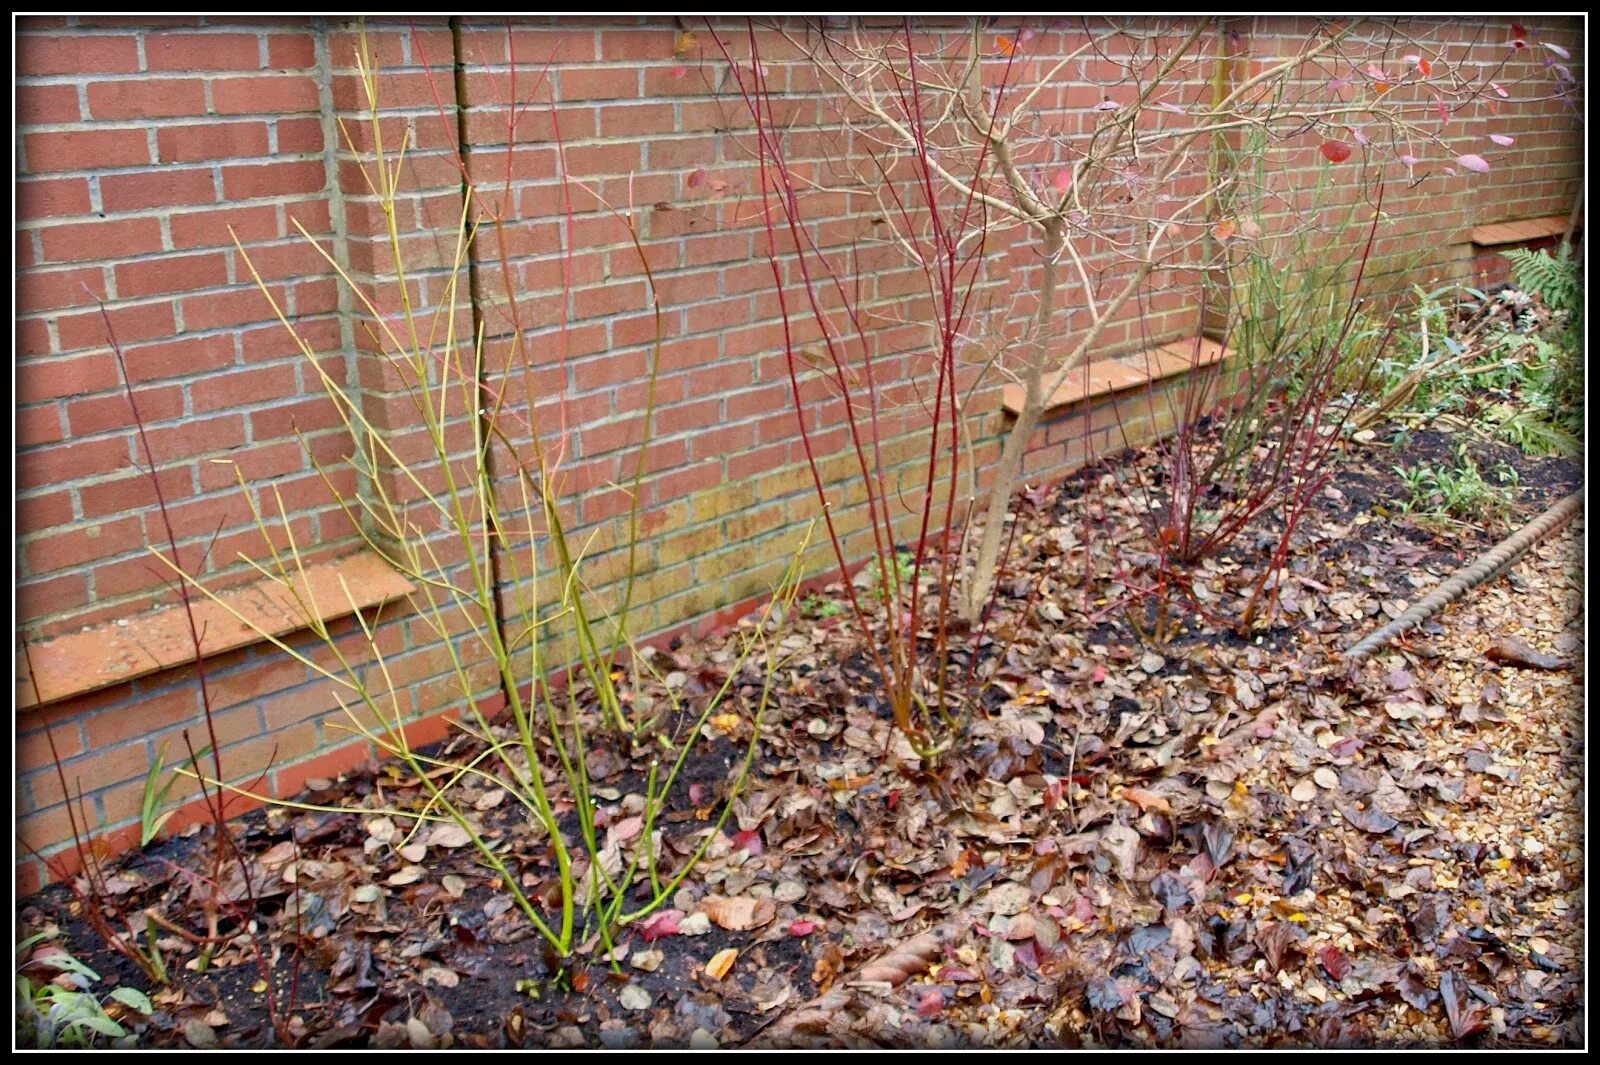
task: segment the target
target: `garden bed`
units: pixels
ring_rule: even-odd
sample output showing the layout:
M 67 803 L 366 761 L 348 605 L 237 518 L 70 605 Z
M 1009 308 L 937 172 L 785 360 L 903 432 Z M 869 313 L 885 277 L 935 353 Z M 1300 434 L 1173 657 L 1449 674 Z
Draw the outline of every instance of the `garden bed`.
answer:
M 1570 659 L 1578 645 L 1577 534 L 1570 529 L 1490 588 L 1361 669 L 1341 665 L 1336 653 L 1580 482 L 1578 463 L 1469 443 L 1473 456 L 1514 469 L 1520 485 L 1510 511 L 1490 526 L 1420 524 L 1397 512 L 1405 468 L 1449 459 L 1460 440 L 1431 429 L 1351 448 L 1304 522 L 1279 624 L 1248 639 L 1195 618 L 1166 646 L 1144 646 L 1107 600 L 1109 576 L 1081 586 L 1083 546 L 1129 543 L 1138 521 L 1093 468 L 1020 504 L 1018 545 L 990 623 L 989 654 L 1001 657 L 963 751 L 930 766 L 913 758 L 880 705 L 851 624 L 815 598 L 784 637 L 788 657 L 749 781 L 724 832 L 661 916 L 622 931 L 616 972 L 593 941 L 563 969 L 468 847 L 445 835 L 402 855 L 392 821 L 279 808 L 245 817 L 236 831 L 261 883 L 257 914 L 271 941 L 280 1005 L 293 985 L 295 1038 L 304 1046 L 962 1045 L 1572 1044 L 1581 989 L 1580 832 L 1574 805 L 1581 757 L 1576 676 L 1497 665 L 1482 659 L 1485 643 L 1510 634 Z M 141 1043 L 252 1046 L 273 1042 L 258 965 L 240 939 L 204 973 L 186 972 L 140 1026 Z M 123 860 L 113 879 L 123 909 L 182 913 L 207 849 L 204 831 Z M 749 734 L 747 714 L 714 743 L 700 745 L 666 806 L 669 842 L 714 821 Z M 59 924 L 68 949 L 114 983 L 142 984 L 136 970 L 94 938 L 60 887 L 22 904 L 25 925 Z M 320 804 L 415 806 L 422 791 L 402 766 L 373 764 L 302 797 Z M 535 898 L 553 883 L 534 832 L 515 804 L 469 788 L 487 832 L 507 841 Z M 590 762 L 600 796 L 619 800 L 643 778 L 622 746 L 598 744 Z M 1230 597 L 1271 550 L 1243 537 L 1211 574 L 1218 599 Z M 892 981 L 859 981 L 861 967 L 932 928 L 940 936 Z M 709 896 L 754 901 L 753 928 L 736 931 L 695 915 Z M 679 667 L 716 683 L 717 642 L 673 649 Z M 179 939 L 166 939 L 172 965 L 194 958 Z M 706 969 L 726 949 L 738 952 L 720 979 Z M 297 958 L 291 944 L 295 909 L 308 946 Z M 447 741 L 457 758 L 475 742 L 463 736 Z

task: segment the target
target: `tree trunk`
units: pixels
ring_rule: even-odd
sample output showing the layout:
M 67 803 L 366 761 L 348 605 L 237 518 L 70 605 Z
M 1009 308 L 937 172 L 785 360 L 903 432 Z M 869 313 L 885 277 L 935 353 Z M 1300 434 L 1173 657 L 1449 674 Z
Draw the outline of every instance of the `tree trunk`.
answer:
M 1048 397 L 1044 392 L 1044 380 L 1052 349 L 1050 331 L 1056 303 L 1058 260 L 1064 246 L 1060 220 L 1046 223 L 1043 239 L 1044 258 L 1031 347 L 1023 379 L 1025 395 L 1023 408 L 1004 442 L 985 512 L 983 535 L 967 580 L 967 594 L 962 604 L 962 617 L 970 623 L 976 623 L 992 595 L 1004 537 L 1005 518 L 1013 490 L 1021 476 L 1027 441 L 1042 418 Z

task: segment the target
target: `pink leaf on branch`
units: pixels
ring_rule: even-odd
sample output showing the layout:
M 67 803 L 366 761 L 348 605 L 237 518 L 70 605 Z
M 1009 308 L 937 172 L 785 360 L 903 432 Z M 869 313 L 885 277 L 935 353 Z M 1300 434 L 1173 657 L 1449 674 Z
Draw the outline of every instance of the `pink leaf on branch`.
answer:
M 1489 163 L 1479 155 L 1469 153 L 1457 157 L 1456 162 L 1465 169 L 1478 173 L 1488 173 L 1491 168 Z

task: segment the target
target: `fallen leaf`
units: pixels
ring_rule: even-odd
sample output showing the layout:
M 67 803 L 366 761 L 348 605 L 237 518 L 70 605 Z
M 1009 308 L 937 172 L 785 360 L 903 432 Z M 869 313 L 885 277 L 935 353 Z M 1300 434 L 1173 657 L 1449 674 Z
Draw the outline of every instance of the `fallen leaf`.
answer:
M 471 842 L 471 836 L 467 829 L 457 823 L 436 824 L 429 836 L 429 845 L 435 846 L 446 849 L 454 849 L 466 845 Z
M 898 986 L 911 977 L 927 970 L 942 950 L 942 941 L 936 933 L 928 932 L 902 942 L 861 969 L 857 975 L 861 982 L 882 983 Z
M 385 882 L 392 886 L 401 886 L 417 882 L 425 873 L 425 869 L 419 865 L 408 865 L 390 876 Z
M 1132 787 L 1124 789 L 1123 794 L 1124 798 L 1138 806 L 1143 811 L 1155 811 L 1161 813 L 1171 813 L 1172 809 L 1170 803 L 1165 797 L 1142 788 Z
M 714 980 L 722 980 L 731 969 L 738 955 L 738 950 L 734 948 L 725 948 L 713 956 L 706 964 L 705 971 Z
M 408 1039 L 412 1047 L 418 1049 L 434 1049 L 437 1045 L 437 1040 L 432 1032 L 426 1024 L 418 1018 L 412 1017 L 405 1022 L 405 1027 Z
M 669 909 L 661 911 L 644 921 L 640 933 L 646 942 L 652 942 L 667 936 L 678 934 L 685 913 L 681 910 Z
M 1522 641 L 1512 638 L 1502 638 L 1495 641 L 1486 651 L 1486 657 L 1497 663 L 1524 668 L 1552 671 L 1564 670 L 1570 668 L 1572 662 L 1562 657 L 1541 653 Z
M 191 1019 L 184 1024 L 184 1038 L 192 1046 L 198 1049 L 205 1049 L 216 1046 L 217 1040 L 215 1031 L 200 1019 Z
M 460 982 L 460 976 L 453 970 L 440 966 L 429 966 L 422 971 L 420 979 L 424 985 L 433 985 L 448 988 L 455 988 Z
M 1461 1040 L 1487 1028 L 1486 1010 L 1482 1005 L 1474 1001 L 1466 979 L 1454 970 L 1448 970 L 1440 976 L 1439 992 L 1443 1000 L 1453 1037 Z
M 1114 869 L 1118 876 L 1129 881 L 1134 879 L 1136 868 L 1136 859 L 1140 838 L 1138 832 L 1128 826 L 1120 824 L 1113 824 L 1102 830 L 1099 841 L 1099 848 L 1112 861 Z
M 1329 944 L 1318 949 L 1317 956 L 1320 963 L 1329 976 L 1336 981 L 1340 981 L 1349 973 L 1351 966 L 1349 959 L 1338 946 Z
M 771 899 L 759 899 L 748 897 L 707 896 L 699 903 L 699 911 L 720 927 L 732 931 L 747 931 L 767 924 L 775 917 L 776 905 Z
M 1344 805 L 1337 808 L 1346 821 L 1366 832 L 1379 835 L 1386 834 L 1399 824 L 1398 820 L 1374 806 L 1363 809 L 1350 805 Z

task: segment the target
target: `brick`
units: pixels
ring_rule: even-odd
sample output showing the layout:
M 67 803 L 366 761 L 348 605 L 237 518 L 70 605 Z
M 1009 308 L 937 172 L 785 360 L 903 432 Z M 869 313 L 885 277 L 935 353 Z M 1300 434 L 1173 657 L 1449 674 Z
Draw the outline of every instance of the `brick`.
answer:
M 41 235 L 45 259 L 60 262 L 103 260 L 129 257 L 161 250 L 162 239 L 160 221 L 154 217 L 57 225 L 43 230 Z
M 670 27 L 663 28 L 607 29 L 601 33 L 600 58 L 608 62 L 625 61 L 677 61 L 675 50 L 678 38 L 678 30 Z
M 232 33 L 224 34 L 157 34 L 145 34 L 145 52 L 147 68 L 153 72 L 234 71 L 257 69 L 260 65 L 261 46 L 259 38 L 253 34 Z
M 357 767 L 370 756 L 370 744 L 364 739 L 349 742 L 302 761 L 287 765 L 280 765 L 273 773 L 274 794 L 281 796 L 293 796 L 305 788 L 308 780 L 316 778 L 331 779 Z M 330 730 L 325 734 L 338 735 Z
M 315 41 L 311 36 L 300 34 L 273 34 L 268 36 L 268 65 L 273 68 L 282 69 L 302 69 L 314 66 L 316 62 L 316 52 Z
M 284 118 L 277 121 L 277 151 L 281 154 L 321 153 L 325 146 L 322 122 L 317 118 Z
M 324 164 L 319 160 L 312 161 L 224 167 L 222 172 L 224 198 L 231 200 L 302 194 L 322 191 L 328 179 Z
M 160 163 L 187 162 L 268 155 L 269 133 L 266 122 L 225 122 L 207 121 L 198 125 L 169 126 L 158 130 L 157 141 Z
M 81 789 L 85 796 L 108 784 L 145 777 L 150 764 L 150 753 L 144 743 L 126 743 L 121 745 L 94 749 L 84 756 L 63 762 L 63 770 L 74 800 Z M 36 807 L 60 804 L 65 798 L 56 771 L 52 768 L 23 777 Z
M 278 219 L 278 209 L 274 204 L 249 207 L 231 205 L 223 208 L 190 211 L 169 215 L 168 222 L 174 249 L 179 250 L 200 247 L 232 247 L 234 241 L 229 232 L 230 226 L 241 242 L 247 243 L 275 239 L 283 235 Z
M 639 96 L 639 67 L 635 65 L 568 67 L 560 69 L 558 76 L 560 98 L 565 101 L 595 99 L 633 99 Z
M 29 578 L 20 582 L 17 590 L 19 618 L 36 619 L 56 616 L 86 606 L 89 601 L 88 580 L 85 572 L 80 569 L 40 578 Z
M 21 143 L 27 153 L 27 167 L 31 173 L 40 174 L 58 170 L 105 170 L 111 166 L 147 166 L 150 161 L 150 143 L 143 130 L 65 130 L 60 132 L 23 134 Z
M 211 82 L 211 98 L 216 113 L 221 115 L 262 114 L 275 116 L 295 112 L 315 112 L 320 110 L 320 91 L 315 79 L 300 75 L 268 75 L 259 77 L 219 78 Z
M 157 462 L 164 463 L 175 459 L 211 454 L 243 444 L 245 437 L 245 422 L 242 414 L 231 414 L 202 419 L 190 418 L 175 426 L 159 427 L 147 427 L 144 435 Z
M 133 36 L 87 36 L 75 35 L 45 36 L 26 35 L 16 40 L 16 69 L 19 77 L 132 73 L 138 71 L 138 45 Z
M 95 120 L 147 120 L 153 118 L 202 115 L 206 113 L 204 82 L 197 79 L 151 79 L 153 80 L 92 82 L 88 87 L 89 112 Z
M 107 298 L 104 269 L 97 265 L 83 268 L 48 269 L 33 268 L 22 272 L 17 285 L 17 311 L 26 313 L 81 306 Z
M 58 315 L 56 322 L 61 349 L 65 351 L 104 346 L 112 336 L 124 345 L 172 335 L 175 327 L 172 303 L 166 301 L 151 303 L 115 306 L 78 313 Z
M 233 371 L 225 374 L 213 374 L 195 382 L 190 388 L 193 409 L 196 414 L 227 408 L 290 398 L 296 394 L 296 373 L 293 364 Z
M 260 290 L 252 286 L 183 297 L 180 302 L 186 327 L 193 330 L 208 330 L 264 321 L 272 316 L 271 305 Z M 269 289 L 281 308 L 284 304 L 286 295 L 280 286 Z M 241 273 L 248 277 L 248 272 L 241 268 Z
M 115 269 L 118 294 L 125 299 L 183 291 L 187 289 L 211 287 L 226 282 L 226 258 L 220 251 L 162 257 L 118 264 Z
M 18 408 L 15 412 L 16 445 L 21 449 L 63 440 L 63 422 L 60 407 L 54 403 L 42 406 Z
M 180 687 L 152 693 L 141 693 L 133 696 L 123 705 L 99 711 L 85 718 L 85 726 L 91 746 L 106 746 L 138 738 L 159 730 L 182 724 L 196 724 L 201 709 L 197 685 L 186 684 Z M 169 749 L 169 761 L 175 752 Z
M 78 488 L 84 518 L 93 519 L 127 512 L 159 507 L 153 484 L 145 468 L 132 475 Z M 194 479 L 191 467 L 186 465 L 160 470 L 162 495 L 170 509 L 194 493 Z M 104 595 L 107 589 L 97 584 L 97 589 Z
M 52 124 L 61 124 L 79 121 L 81 114 L 77 85 L 26 85 L 18 87 L 16 96 L 17 122 L 22 126 Z
M 245 253 L 254 274 L 264 281 L 288 279 L 298 279 L 330 272 L 331 268 L 320 250 L 309 241 L 296 235 L 292 240 L 274 245 L 248 248 Z M 241 265 L 240 275 L 249 278 L 253 272 Z
M 183 169 L 164 167 L 158 170 L 135 174 L 110 175 L 100 178 L 101 200 L 106 211 L 130 211 L 159 207 L 214 203 L 217 199 L 215 185 L 210 169 Z
M 58 491 L 22 499 L 17 501 L 17 523 L 15 531 L 20 537 L 52 527 L 70 523 L 74 517 L 72 498 L 69 492 Z
M 26 221 L 52 217 L 87 214 L 91 208 L 88 182 L 85 177 L 17 181 L 16 185 L 18 220 Z
M 58 530 L 42 538 L 26 543 L 22 552 L 31 572 L 42 574 L 75 566 L 114 554 L 126 553 L 140 549 L 143 545 L 142 527 L 138 518 L 129 517 L 73 529 Z
M 16 355 L 20 359 L 37 357 L 51 352 L 51 343 L 48 323 L 43 318 L 19 319 L 16 324 Z

